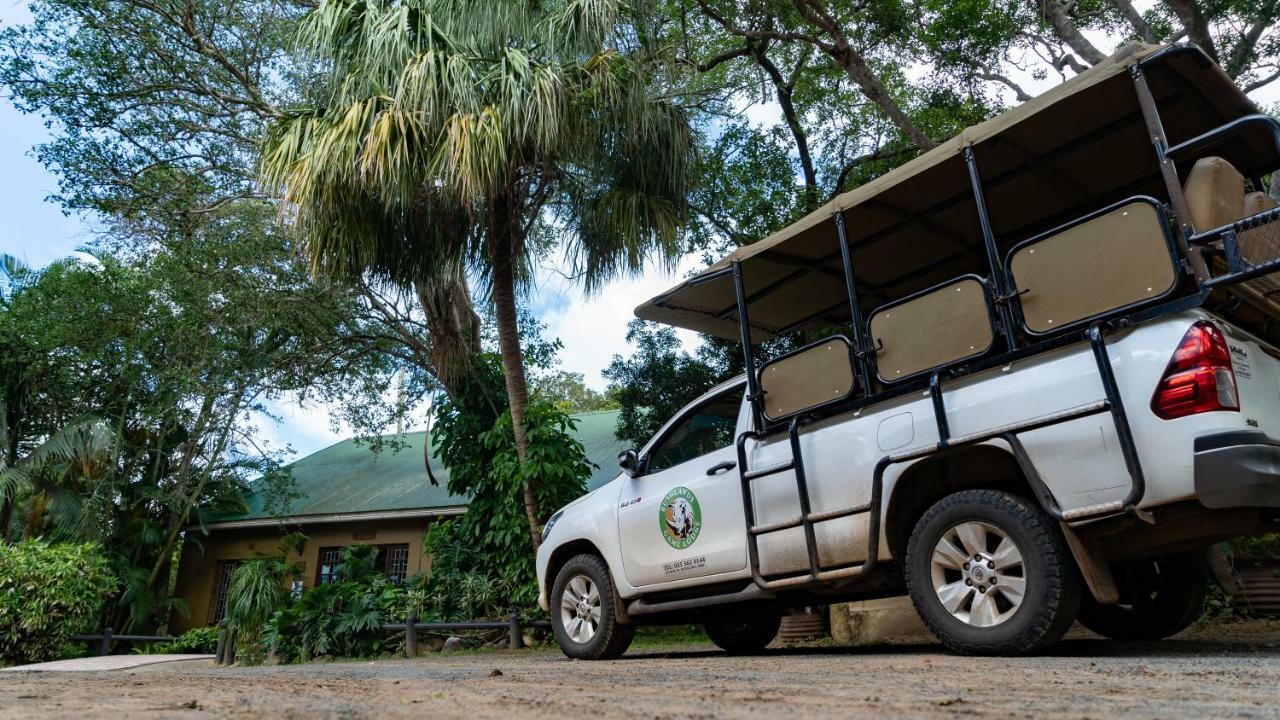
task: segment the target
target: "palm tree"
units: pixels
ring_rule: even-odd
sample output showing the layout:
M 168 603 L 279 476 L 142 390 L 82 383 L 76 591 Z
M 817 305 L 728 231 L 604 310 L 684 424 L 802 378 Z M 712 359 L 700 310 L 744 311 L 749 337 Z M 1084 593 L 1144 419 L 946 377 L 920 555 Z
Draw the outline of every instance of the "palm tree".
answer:
M 262 158 L 263 180 L 282 195 L 286 214 L 295 222 L 314 271 L 350 276 L 372 275 L 403 286 L 426 287 L 456 281 L 460 270 L 486 283 L 494 308 L 516 449 L 522 464 L 527 454 L 525 414 L 528 392 L 517 326 L 517 292 L 528 279 L 531 259 L 558 243 L 588 292 L 621 273 L 638 272 L 651 255 L 675 261 L 692 176 L 693 134 L 682 110 L 655 95 L 653 61 L 638 39 L 645 35 L 623 20 L 617 0 L 566 0 L 537 3 L 501 0 L 323 0 L 305 22 L 301 34 L 319 64 L 332 69 L 320 102 L 282 117 L 269 131 Z M 532 544 L 538 545 L 541 519 L 533 473 L 525 472 L 524 503 Z
M 93 519 L 87 511 L 92 504 L 102 501 L 113 477 L 118 449 L 118 435 L 111 425 L 100 419 L 89 417 L 68 424 L 47 438 L 19 463 L 6 467 L 0 465 L 0 493 L 15 497 L 21 488 L 30 491 L 24 537 L 31 538 L 41 534 L 47 519 L 52 519 L 52 527 L 67 537 L 79 539 L 93 536 L 103 529 L 93 525 Z

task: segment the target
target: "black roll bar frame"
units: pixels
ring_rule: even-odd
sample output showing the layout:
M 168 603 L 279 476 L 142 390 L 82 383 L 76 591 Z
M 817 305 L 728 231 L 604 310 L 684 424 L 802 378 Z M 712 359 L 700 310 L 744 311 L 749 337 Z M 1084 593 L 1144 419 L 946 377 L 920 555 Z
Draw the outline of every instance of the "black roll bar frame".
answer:
M 1194 291 L 1181 297 L 1172 292 L 1086 319 L 1049 333 L 1031 333 L 1022 318 L 1020 297 L 1007 264 L 1015 249 L 1045 237 L 1044 233 L 1014 246 L 1002 263 L 985 201 L 975 150 L 971 144 L 963 149 L 988 263 L 988 313 L 994 329 L 1006 339 L 1004 352 L 991 352 L 928 371 L 927 387 L 937 432 L 936 442 L 883 456 L 876 465 L 867 503 L 818 513 L 813 511 L 800 437 L 802 429 L 816 421 L 921 389 L 920 380 L 904 382 L 874 393 L 876 348 L 870 346 L 870 331 L 862 315 L 843 211 L 834 212 L 850 315 L 850 361 L 864 393 L 862 398 L 839 400 L 793 415 L 785 423 L 791 460 L 759 470 L 748 466 L 748 444 L 765 440 L 782 428 L 782 423 L 766 423 L 752 339 L 748 297 L 741 262 L 695 279 L 695 285 L 732 275 L 753 426 L 735 438 L 748 538 L 748 557 L 753 580 L 761 589 L 802 589 L 818 585 L 849 582 L 874 570 L 878 565 L 884 476 L 889 467 L 987 442 L 1004 441 L 1027 478 L 1042 509 L 1057 521 L 1074 522 L 1127 513 L 1150 522 L 1150 516 L 1139 507 L 1146 493 L 1145 475 L 1107 348 L 1106 333 L 1202 305 L 1214 290 L 1280 271 L 1280 258 L 1245 267 L 1238 244 L 1239 233 L 1280 220 L 1280 208 L 1195 235 L 1174 160 L 1222 141 L 1256 123 L 1267 123 L 1280 150 L 1280 123 L 1259 114 L 1242 117 L 1175 146 L 1168 146 L 1159 112 L 1142 70 L 1154 57 L 1135 65 L 1131 72 L 1139 104 L 1170 198 L 1170 209 L 1179 231 L 1165 234 L 1176 275 L 1188 272 L 1196 279 Z M 943 387 L 944 381 L 1083 341 L 1089 342 L 1104 397 L 1079 406 L 957 437 L 950 432 Z M 1102 413 L 1110 414 L 1131 487 L 1122 500 L 1064 511 L 1037 471 L 1018 435 Z M 814 530 L 818 523 L 869 513 L 865 560 L 823 568 Z M 800 516 L 763 526 L 756 525 L 752 483 L 760 478 L 793 471 L 799 502 Z M 760 570 L 759 537 L 799 527 L 804 529 L 808 572 L 768 578 Z M 1228 274 L 1212 277 L 1201 251 L 1220 241 L 1228 260 Z M 1097 211 L 1059 227 L 1059 231 L 1097 216 Z M 1140 200 L 1159 204 L 1155 199 L 1139 196 L 1108 207 Z M 1022 333 L 1032 338 L 1030 345 L 1021 341 Z

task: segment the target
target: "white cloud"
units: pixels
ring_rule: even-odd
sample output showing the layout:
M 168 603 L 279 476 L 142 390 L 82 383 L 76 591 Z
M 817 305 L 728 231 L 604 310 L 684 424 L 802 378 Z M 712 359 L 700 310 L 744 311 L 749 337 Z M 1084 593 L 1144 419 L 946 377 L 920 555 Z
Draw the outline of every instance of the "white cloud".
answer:
M 633 311 L 636 306 L 679 283 L 691 271 L 704 266 L 698 255 L 689 255 L 682 259 L 674 272 L 667 272 L 657 263 L 650 263 L 639 277 L 616 280 L 588 298 L 584 295 L 579 285 L 565 277 L 563 259 L 539 272 L 538 284 L 531 296 L 531 306 L 548 308 L 540 315 L 549 336 L 559 338 L 565 347 L 560 355 L 562 369 L 583 374 L 586 385 L 602 390 L 606 383 L 601 374 L 615 354 L 626 356 L 631 351 L 625 340 L 627 325 L 634 316 Z M 693 350 L 700 342 L 695 332 L 676 330 L 687 348 Z

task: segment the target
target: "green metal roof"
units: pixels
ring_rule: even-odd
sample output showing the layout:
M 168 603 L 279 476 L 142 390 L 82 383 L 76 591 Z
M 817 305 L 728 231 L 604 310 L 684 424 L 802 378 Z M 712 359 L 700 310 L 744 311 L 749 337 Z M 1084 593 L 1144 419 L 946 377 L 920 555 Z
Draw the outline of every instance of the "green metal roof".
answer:
M 398 438 L 405 446 L 396 451 L 386 448 L 376 453 L 366 444 L 345 440 L 296 461 L 288 466 L 293 476 L 295 497 L 284 514 L 272 515 L 265 511 L 265 497 L 256 491 L 247 497 L 248 512 L 222 515 L 206 520 L 211 523 L 342 514 L 457 507 L 467 504 L 468 498 L 451 495 L 445 487 L 449 472 L 433 454 L 430 465 L 441 486 L 431 486 L 423 465 L 423 431 L 388 438 Z M 618 414 L 616 410 L 576 414 L 578 440 L 584 445 L 587 458 L 597 466 L 588 480 L 588 490 L 593 490 L 618 476 L 617 457 L 628 445 L 614 436 Z

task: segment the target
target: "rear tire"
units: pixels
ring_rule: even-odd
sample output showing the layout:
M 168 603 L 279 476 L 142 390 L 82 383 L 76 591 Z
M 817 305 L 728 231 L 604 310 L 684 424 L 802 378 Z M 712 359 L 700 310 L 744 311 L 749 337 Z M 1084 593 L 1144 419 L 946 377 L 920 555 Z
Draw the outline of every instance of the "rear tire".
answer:
M 935 503 L 917 523 L 911 536 L 906 557 L 906 581 L 911 598 L 922 620 L 947 648 L 965 655 L 1011 655 L 1035 652 L 1058 640 L 1076 617 L 1081 597 L 1080 582 L 1074 562 L 1057 525 L 1029 499 L 995 490 L 970 490 L 955 493 Z
M 562 566 L 557 575 L 550 598 L 552 630 L 564 654 L 573 659 L 592 660 L 613 659 L 623 655 L 634 637 L 635 625 L 619 623 L 615 607 L 614 588 L 607 565 L 599 556 L 583 554 L 572 558 Z
M 1172 636 L 1182 631 L 1198 618 L 1202 611 L 1209 583 L 1208 569 L 1204 560 L 1198 553 L 1192 552 L 1121 564 L 1112 569 L 1120 595 L 1119 604 L 1101 605 L 1090 597 L 1085 598 L 1079 617 L 1080 623 L 1093 632 L 1114 640 L 1158 640 Z
M 709 639 L 716 645 L 730 654 L 751 654 L 760 652 L 770 644 L 778 633 L 781 622 L 781 615 L 775 612 L 760 613 L 728 616 L 706 622 L 704 627 Z

